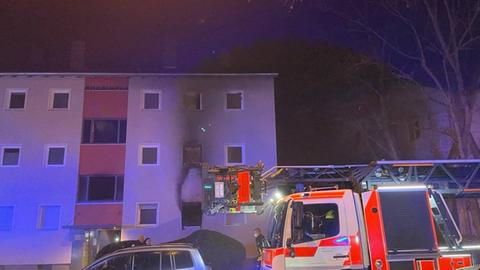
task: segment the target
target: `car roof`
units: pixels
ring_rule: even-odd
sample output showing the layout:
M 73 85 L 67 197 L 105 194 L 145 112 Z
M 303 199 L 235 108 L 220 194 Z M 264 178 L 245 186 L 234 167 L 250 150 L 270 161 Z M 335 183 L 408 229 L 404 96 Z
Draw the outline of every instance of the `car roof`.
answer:
M 152 245 L 148 245 L 131 247 L 122 249 L 120 249 L 112 253 L 113 254 L 119 253 L 122 252 L 127 252 L 125 251 L 132 252 L 150 250 L 154 250 L 163 249 L 161 250 L 168 249 L 194 249 L 196 250 L 192 244 L 186 243 L 165 243 L 167 244 Z
M 192 244 L 186 243 L 168 243 L 164 244 L 154 245 L 142 246 L 138 246 L 120 249 L 106 255 L 96 260 L 88 265 L 81 269 L 87 269 L 91 266 L 114 256 L 118 255 L 131 253 L 138 252 L 143 252 L 160 250 L 170 250 L 174 249 L 179 250 L 184 250 L 199 251 Z

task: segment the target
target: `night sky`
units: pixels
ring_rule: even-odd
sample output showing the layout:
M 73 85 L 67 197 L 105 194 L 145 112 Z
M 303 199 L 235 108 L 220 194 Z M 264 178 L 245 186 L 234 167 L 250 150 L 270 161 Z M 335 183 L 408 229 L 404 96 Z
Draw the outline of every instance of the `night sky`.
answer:
M 316 40 L 320 39 L 350 47 L 357 47 L 340 20 L 320 13 L 313 1 L 298 2 L 293 10 L 282 0 L 200 0 L 170 1 L 149 0 L 135 1 L 115 0 L 93 1 L 39 1 L 5 0 L 0 2 L 0 31 L 1 35 L 0 50 L 1 55 L 0 69 L 4 71 L 25 71 L 36 70 L 61 71 L 68 67 L 69 50 L 72 41 L 86 41 L 86 64 L 90 71 L 137 71 L 141 72 L 160 71 L 161 48 L 166 37 L 174 37 L 176 41 L 178 70 L 189 71 L 206 60 L 237 47 L 248 46 L 260 41 L 288 38 Z M 47 63 L 36 67 L 31 65 L 31 57 L 35 52 L 42 55 Z

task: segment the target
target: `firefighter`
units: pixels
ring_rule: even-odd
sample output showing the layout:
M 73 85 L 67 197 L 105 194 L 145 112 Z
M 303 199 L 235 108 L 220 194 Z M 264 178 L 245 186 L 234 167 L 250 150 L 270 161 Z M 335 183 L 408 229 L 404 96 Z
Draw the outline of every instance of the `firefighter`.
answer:
M 268 241 L 266 239 L 262 233 L 260 228 L 255 228 L 254 230 L 254 234 L 256 245 L 258 255 L 257 257 L 257 261 L 256 266 L 257 264 L 257 269 L 260 269 L 260 264 L 261 262 L 264 249 L 269 247 Z

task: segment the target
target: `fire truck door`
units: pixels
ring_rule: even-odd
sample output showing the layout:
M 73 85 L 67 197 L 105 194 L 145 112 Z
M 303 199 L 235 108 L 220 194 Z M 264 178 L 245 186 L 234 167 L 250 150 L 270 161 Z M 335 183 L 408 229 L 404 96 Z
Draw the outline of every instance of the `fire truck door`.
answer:
M 323 199 L 316 199 L 304 200 L 302 227 L 303 239 L 298 239 L 291 245 L 290 252 L 290 256 L 285 257 L 286 269 L 321 269 L 326 270 L 348 268 L 350 265 L 350 237 L 346 218 L 345 203 L 343 199 L 325 198 Z

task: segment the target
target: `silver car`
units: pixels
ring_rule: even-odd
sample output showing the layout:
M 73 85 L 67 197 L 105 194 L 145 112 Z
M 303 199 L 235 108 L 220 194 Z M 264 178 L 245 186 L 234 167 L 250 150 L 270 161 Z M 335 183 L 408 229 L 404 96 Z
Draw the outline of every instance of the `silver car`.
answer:
M 83 269 L 84 270 L 177 270 L 207 270 L 211 268 L 206 266 L 198 250 L 189 244 L 163 244 L 165 245 L 142 246 L 122 249 L 107 255 L 99 259 Z

